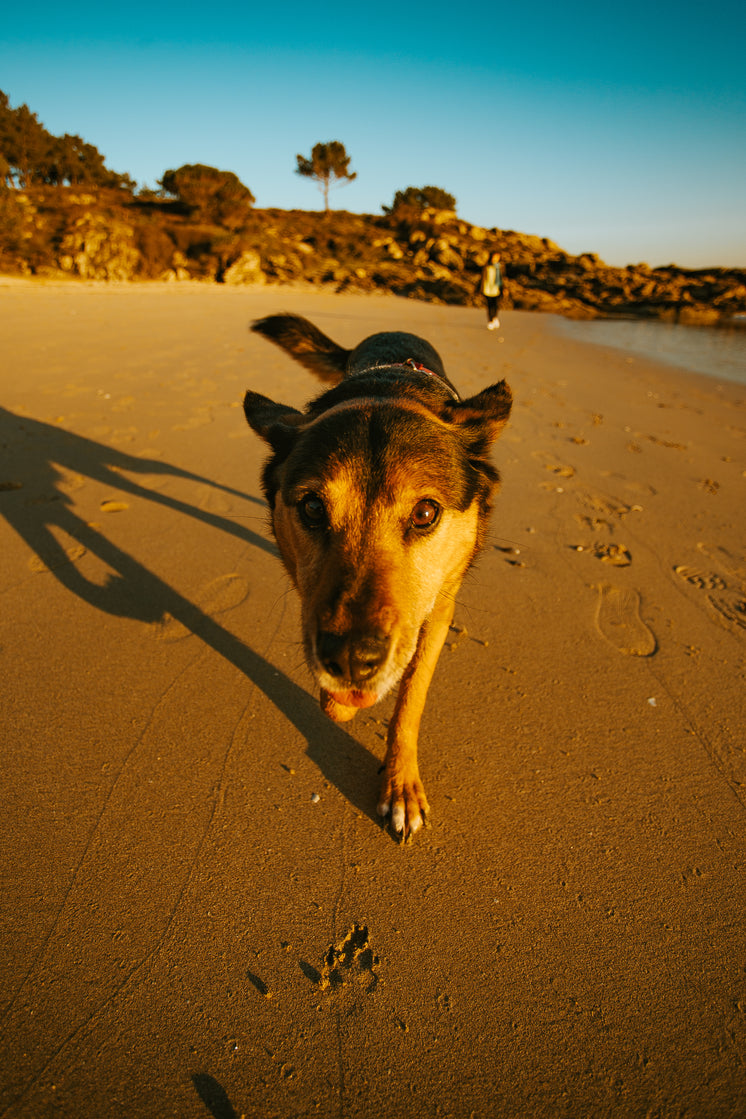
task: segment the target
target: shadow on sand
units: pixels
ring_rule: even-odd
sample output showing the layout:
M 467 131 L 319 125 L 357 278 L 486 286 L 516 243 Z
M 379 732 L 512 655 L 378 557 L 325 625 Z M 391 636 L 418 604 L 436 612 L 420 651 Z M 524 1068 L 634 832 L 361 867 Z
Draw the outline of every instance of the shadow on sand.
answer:
M 153 502 L 217 528 L 276 556 L 275 546 L 236 521 L 163 494 L 127 477 L 126 474 L 162 475 L 190 480 L 264 507 L 263 501 L 159 460 L 136 457 L 49 424 L 16 415 L 0 407 L 0 513 L 60 583 L 84 601 L 108 614 L 154 623 L 169 615 L 248 677 L 266 695 L 306 739 L 308 754 L 326 778 L 360 811 L 377 821 L 374 802 L 378 761 L 361 744 L 322 714 L 316 702 L 298 685 L 200 609 L 78 515 L 65 486 L 71 474 L 101 482 L 123 493 Z M 109 578 L 102 586 L 85 578 L 54 533 L 64 533 L 82 549 L 93 554 L 110 568 Z
M 213 1119 L 238 1119 L 238 1116 L 225 1090 L 217 1080 L 208 1074 L 200 1073 L 193 1076 L 192 1081 L 198 1096 L 213 1117 Z

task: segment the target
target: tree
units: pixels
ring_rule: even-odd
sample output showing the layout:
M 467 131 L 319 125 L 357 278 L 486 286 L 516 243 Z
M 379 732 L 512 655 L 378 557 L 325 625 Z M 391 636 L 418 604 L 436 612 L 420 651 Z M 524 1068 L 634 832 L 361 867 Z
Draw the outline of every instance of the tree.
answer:
M 456 210 L 456 200 L 453 195 L 440 188 L 432 186 L 426 186 L 421 188 L 409 187 L 404 191 L 397 191 L 391 207 L 383 206 L 383 212 L 392 215 L 406 211 L 415 212 L 421 212 L 427 208 L 439 210 Z
M 104 186 L 115 185 L 119 176 L 107 170 L 103 156 L 94 146 L 87 143 L 76 135 L 66 134 L 59 138 L 50 137 L 43 170 L 45 181 L 53 185 L 67 182 L 71 185 L 78 185 L 87 183 Z
M 128 175 L 121 175 L 106 168 L 104 158 L 97 149 L 77 136 L 65 135 L 59 138 L 49 133 L 25 104 L 12 110 L 7 95 L 0 90 L 0 176 L 10 186 L 23 188 L 39 184 L 50 185 L 77 184 L 133 189 L 135 185 Z
M 224 171 L 205 165 L 184 165 L 176 170 L 167 170 L 158 184 L 167 193 L 175 196 L 183 203 L 201 220 L 233 229 L 239 228 L 245 224 L 249 211 L 255 200 L 251 192 L 233 172 Z
M 3 94 L 0 106 L 0 151 L 10 169 L 10 179 L 16 184 L 22 187 L 30 186 L 36 178 L 43 178 L 43 163 L 51 138 L 40 123 L 36 115 L 24 104 L 15 109 L 10 108 L 7 95 Z
M 350 157 L 346 153 L 344 145 L 338 141 L 330 141 L 326 143 L 318 143 L 313 147 L 310 159 L 300 155 L 296 156 L 297 161 L 296 174 L 316 180 L 323 194 L 325 211 L 329 213 L 329 190 L 332 185 L 340 185 L 341 179 L 349 182 L 357 178 L 356 173 L 349 170 Z

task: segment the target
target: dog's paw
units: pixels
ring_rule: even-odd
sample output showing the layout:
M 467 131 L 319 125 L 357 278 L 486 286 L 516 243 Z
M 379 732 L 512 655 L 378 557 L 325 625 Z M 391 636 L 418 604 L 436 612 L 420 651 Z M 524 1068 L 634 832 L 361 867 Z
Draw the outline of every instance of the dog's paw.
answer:
M 386 774 L 382 786 L 377 811 L 381 817 L 388 818 L 392 832 L 402 842 L 409 841 L 420 828 L 427 825 L 428 821 L 429 806 L 419 774 L 415 768 L 414 772 L 405 776 L 399 773 Z

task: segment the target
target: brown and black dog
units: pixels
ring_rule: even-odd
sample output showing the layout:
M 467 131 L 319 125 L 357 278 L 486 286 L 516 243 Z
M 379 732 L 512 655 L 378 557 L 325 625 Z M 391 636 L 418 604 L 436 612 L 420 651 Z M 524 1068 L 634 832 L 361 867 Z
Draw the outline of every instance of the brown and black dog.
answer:
M 252 330 L 268 338 L 322 379 L 337 383 L 300 411 L 249 390 L 243 404 L 248 423 L 273 449 L 263 471 L 263 488 L 272 512 L 272 525 L 282 558 L 300 596 L 306 660 L 321 689 L 321 707 L 334 721 L 344 721 L 377 701 L 401 681 L 390 725 L 378 813 L 390 817 L 393 832 L 403 840 L 419 829 L 429 810 L 418 768 L 417 739 L 428 688 L 453 617 L 456 592 L 482 543 L 499 475 L 487 455 L 511 413 L 511 392 L 503 380 L 462 401 L 445 374 L 440 357 L 428 342 L 412 334 L 396 332 L 373 334 L 350 352 L 335 344 L 308 321 L 295 315 L 272 315 L 253 324 Z

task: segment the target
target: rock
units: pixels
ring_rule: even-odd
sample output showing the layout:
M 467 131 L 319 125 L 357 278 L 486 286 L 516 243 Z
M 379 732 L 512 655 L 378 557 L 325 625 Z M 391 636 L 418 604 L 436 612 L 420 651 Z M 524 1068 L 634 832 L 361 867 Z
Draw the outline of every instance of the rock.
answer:
M 489 261 L 491 255 L 489 249 L 478 249 L 470 251 L 468 259 L 481 271 Z
M 462 258 L 452 247 L 448 240 L 444 238 L 438 238 L 432 247 L 431 252 L 432 258 L 440 264 L 449 269 L 459 271 L 463 269 L 464 263 Z
M 183 253 L 177 250 L 173 252 L 172 261 L 172 267 L 161 274 L 159 278 L 167 282 L 181 281 L 187 281 L 193 278 L 188 268 L 188 260 Z
M 712 325 L 718 322 L 721 318 L 720 314 L 716 309 L 708 308 L 683 307 L 679 311 L 677 317 L 677 322 L 688 325 Z
M 87 280 L 126 281 L 133 279 L 138 270 L 140 255 L 135 245 L 133 227 L 121 221 L 98 214 L 87 212 L 75 220 L 73 227 L 61 238 L 57 265 L 64 271 L 73 272 Z
M 222 277 L 223 283 L 232 285 L 253 284 L 264 284 L 266 279 L 262 267 L 260 254 L 254 250 L 247 250 L 242 252 L 238 259 L 225 270 Z
M 435 225 L 443 225 L 453 223 L 457 221 L 457 216 L 455 211 L 445 210 L 438 210 L 427 208 L 423 212 L 423 218 L 430 221 Z

